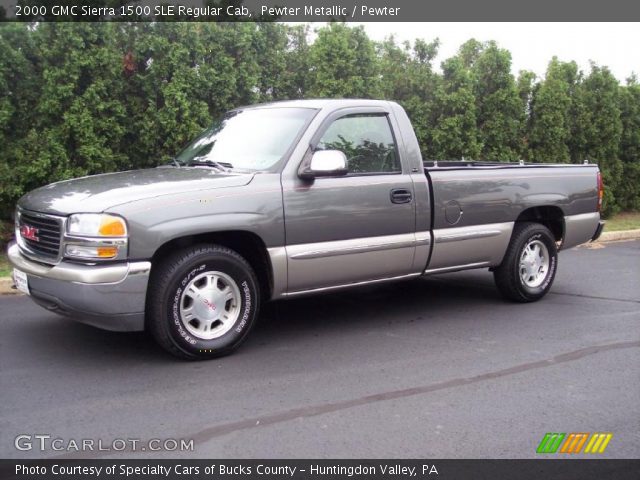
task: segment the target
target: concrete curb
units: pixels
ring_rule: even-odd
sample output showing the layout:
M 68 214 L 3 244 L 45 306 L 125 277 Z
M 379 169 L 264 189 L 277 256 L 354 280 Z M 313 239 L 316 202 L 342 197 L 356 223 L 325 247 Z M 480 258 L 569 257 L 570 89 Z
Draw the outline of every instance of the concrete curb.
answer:
M 628 230 L 607 232 L 603 232 L 597 242 L 608 242 L 625 240 L 638 239 L 640 238 L 640 229 L 636 229 L 632 230 Z
M 16 290 L 12 288 L 13 283 L 13 279 L 10 277 L 0 277 L 0 295 L 11 295 L 22 294 Z
M 607 232 L 603 232 L 600 237 L 596 242 L 602 243 L 636 239 L 640 239 L 640 229 L 634 229 L 636 230 L 631 230 Z M 22 295 L 22 293 L 17 290 L 12 288 L 13 280 L 11 277 L 0 277 L 0 295 Z

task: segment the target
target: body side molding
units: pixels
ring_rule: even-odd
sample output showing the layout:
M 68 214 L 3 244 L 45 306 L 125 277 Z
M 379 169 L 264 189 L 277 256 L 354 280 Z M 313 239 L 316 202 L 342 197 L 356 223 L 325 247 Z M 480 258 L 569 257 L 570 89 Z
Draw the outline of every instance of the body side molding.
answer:
M 429 232 L 406 233 L 405 234 L 343 240 L 310 244 L 296 245 L 286 247 L 290 260 L 296 260 L 313 259 L 370 252 L 393 249 L 408 248 L 414 247 L 420 245 L 430 245 L 430 239 Z
M 434 244 L 431 260 L 427 268 L 427 272 L 461 269 L 472 264 L 477 269 L 479 265 L 491 267 L 500 264 L 505 253 L 513 230 L 514 222 L 499 223 L 437 229 L 433 231 L 434 237 Z

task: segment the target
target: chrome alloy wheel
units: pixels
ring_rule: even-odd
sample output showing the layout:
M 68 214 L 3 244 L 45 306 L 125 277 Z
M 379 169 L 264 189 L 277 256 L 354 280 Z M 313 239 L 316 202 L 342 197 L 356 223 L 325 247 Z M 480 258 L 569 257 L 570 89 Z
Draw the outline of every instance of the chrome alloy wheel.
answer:
M 180 318 L 183 325 L 190 334 L 200 339 L 209 340 L 220 337 L 229 331 L 235 324 L 240 313 L 241 303 L 240 289 L 234 280 L 227 274 L 216 271 L 210 271 L 199 274 L 189 282 L 181 296 L 180 303 Z
M 539 240 L 533 240 L 524 247 L 520 258 L 519 267 L 520 277 L 524 285 L 530 288 L 537 288 L 543 283 L 549 270 L 550 260 L 550 256 L 547 248 L 544 243 Z

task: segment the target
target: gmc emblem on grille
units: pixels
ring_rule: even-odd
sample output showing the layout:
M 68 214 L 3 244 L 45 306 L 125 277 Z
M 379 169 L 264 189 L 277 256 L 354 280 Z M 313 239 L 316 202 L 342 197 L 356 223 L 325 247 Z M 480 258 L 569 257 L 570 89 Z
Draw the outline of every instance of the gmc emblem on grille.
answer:
M 29 240 L 38 242 L 39 240 L 38 235 L 37 237 L 38 231 L 38 229 L 34 227 L 27 225 L 22 225 L 20 228 L 20 233 L 22 237 Z

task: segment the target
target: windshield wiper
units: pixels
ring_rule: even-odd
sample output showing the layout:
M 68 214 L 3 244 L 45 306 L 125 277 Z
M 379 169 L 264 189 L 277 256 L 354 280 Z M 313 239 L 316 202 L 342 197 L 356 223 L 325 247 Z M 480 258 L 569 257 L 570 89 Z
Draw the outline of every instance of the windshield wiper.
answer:
M 168 165 L 172 165 L 176 167 L 180 167 L 184 165 L 184 164 L 185 163 L 181 162 L 174 157 L 166 164 Z
M 193 161 L 186 164 L 189 166 L 207 166 L 219 169 L 221 171 L 225 172 L 229 172 L 234 166 L 230 163 L 225 162 L 209 161 Z

